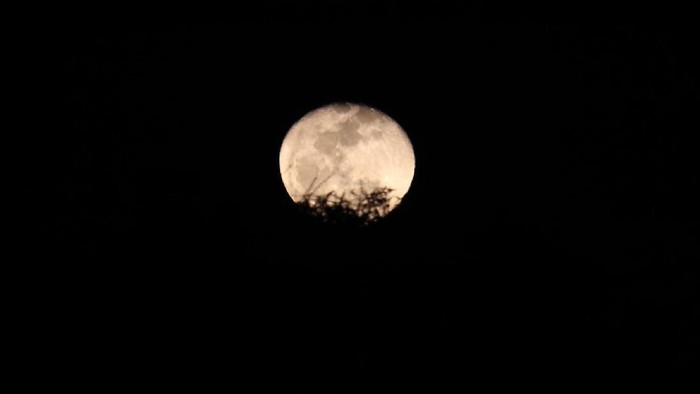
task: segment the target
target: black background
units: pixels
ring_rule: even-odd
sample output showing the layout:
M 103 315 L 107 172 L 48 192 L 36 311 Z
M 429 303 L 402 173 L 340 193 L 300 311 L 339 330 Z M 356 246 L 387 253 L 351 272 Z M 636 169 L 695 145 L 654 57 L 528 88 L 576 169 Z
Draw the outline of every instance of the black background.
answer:
M 310 391 L 352 392 L 371 376 L 384 376 L 391 385 L 414 385 L 430 372 L 443 376 L 427 387 L 456 378 L 464 383 L 550 382 L 556 377 L 583 379 L 667 369 L 683 371 L 698 360 L 697 245 L 697 174 L 691 171 L 695 150 L 687 136 L 697 129 L 697 37 L 685 10 L 507 6 L 445 2 L 279 2 L 171 17 L 118 18 L 106 11 L 46 28 L 44 76 L 48 76 L 51 134 L 38 152 L 47 160 L 36 183 L 46 188 L 35 194 L 39 229 L 48 239 L 49 258 L 39 259 L 30 267 L 43 292 L 34 295 L 40 324 L 33 328 L 58 379 L 118 384 L 144 378 L 155 384 L 221 384 L 235 388 L 244 377 L 256 376 L 258 384 L 293 388 L 289 375 Z M 381 222 L 364 230 L 317 224 L 296 213 L 279 177 L 278 152 L 287 129 L 306 112 L 326 104 L 345 101 L 365 103 L 391 115 L 410 135 L 416 154 L 416 177 L 401 206 Z

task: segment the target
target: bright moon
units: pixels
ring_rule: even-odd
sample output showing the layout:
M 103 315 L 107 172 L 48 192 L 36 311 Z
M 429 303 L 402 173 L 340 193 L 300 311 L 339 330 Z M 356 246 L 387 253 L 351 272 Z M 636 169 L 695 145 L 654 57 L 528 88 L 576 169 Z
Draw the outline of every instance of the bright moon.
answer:
M 285 137 L 281 147 L 279 159 L 281 176 L 285 187 L 293 201 L 298 202 L 309 196 L 325 196 L 331 193 L 337 196 L 343 196 L 352 203 L 357 203 L 358 195 L 386 188 L 390 190 L 388 212 L 395 208 L 409 189 L 414 175 L 415 157 L 411 142 L 405 132 L 392 118 L 378 110 L 367 106 L 349 103 L 327 105 L 308 113 L 293 125 Z

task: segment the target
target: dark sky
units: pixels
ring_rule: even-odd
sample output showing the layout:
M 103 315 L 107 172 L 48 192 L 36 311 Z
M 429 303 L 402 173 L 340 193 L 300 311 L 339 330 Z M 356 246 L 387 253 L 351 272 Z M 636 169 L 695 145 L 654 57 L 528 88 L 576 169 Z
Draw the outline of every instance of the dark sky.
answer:
M 60 327 L 46 343 L 54 363 L 70 362 L 103 382 L 142 376 L 169 382 L 192 379 L 235 386 L 233 373 L 262 375 L 261 382 L 277 384 L 286 371 L 313 388 L 323 375 L 332 379 L 322 392 L 342 392 L 370 375 L 395 376 L 394 383 L 411 384 L 414 373 L 429 371 L 473 381 L 597 377 L 642 369 L 687 368 L 698 358 L 698 243 L 689 235 L 698 230 L 697 173 L 689 171 L 697 153 L 686 136 L 698 128 L 698 66 L 691 53 L 700 45 L 682 10 L 654 13 L 650 10 L 513 8 L 455 3 L 306 1 L 270 2 L 213 16 L 114 22 L 96 18 L 58 27 L 47 37 L 50 116 L 55 131 L 42 154 L 51 159 L 40 183 L 48 188 L 35 199 L 41 216 L 38 228 L 48 235 L 56 259 L 37 265 L 36 275 L 52 289 L 50 298 L 37 297 L 48 326 Z M 310 223 L 295 210 L 279 178 L 278 153 L 285 132 L 301 115 L 320 106 L 339 101 L 359 102 L 381 109 L 403 126 L 414 144 L 417 165 L 413 185 L 400 207 L 382 222 L 364 230 Z

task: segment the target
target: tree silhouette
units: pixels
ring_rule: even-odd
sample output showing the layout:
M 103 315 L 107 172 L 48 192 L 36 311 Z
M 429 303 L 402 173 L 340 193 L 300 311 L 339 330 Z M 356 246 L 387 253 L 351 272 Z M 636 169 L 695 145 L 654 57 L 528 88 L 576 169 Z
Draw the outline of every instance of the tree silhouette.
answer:
M 374 222 L 388 214 L 392 208 L 392 201 L 400 202 L 400 197 L 390 196 L 393 189 L 384 187 L 368 191 L 361 187 L 359 191 L 351 191 L 351 197 L 347 197 L 344 193 L 339 195 L 333 191 L 323 195 L 315 195 L 307 192 L 297 204 L 301 211 L 325 222 L 363 226 Z

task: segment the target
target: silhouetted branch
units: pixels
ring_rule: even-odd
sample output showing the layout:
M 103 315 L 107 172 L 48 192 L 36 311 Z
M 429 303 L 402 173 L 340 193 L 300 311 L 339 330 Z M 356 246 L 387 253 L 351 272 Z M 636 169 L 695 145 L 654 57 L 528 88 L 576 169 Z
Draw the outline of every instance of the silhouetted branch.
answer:
M 359 191 L 351 191 L 352 198 L 348 199 L 344 194 L 338 195 L 334 192 L 330 192 L 324 195 L 314 195 L 307 192 L 297 204 L 302 210 L 327 222 L 365 225 L 371 223 L 388 214 L 392 207 L 391 203 L 393 198 L 400 201 L 400 198 L 389 196 L 393 189 L 389 188 L 379 188 L 369 192 L 361 187 Z

